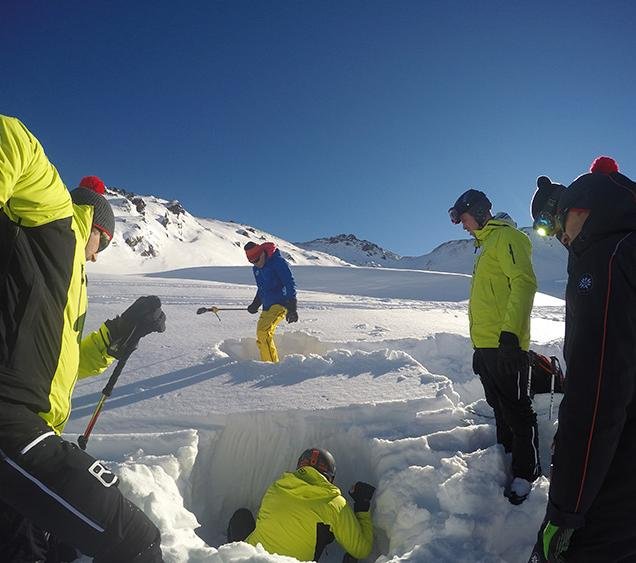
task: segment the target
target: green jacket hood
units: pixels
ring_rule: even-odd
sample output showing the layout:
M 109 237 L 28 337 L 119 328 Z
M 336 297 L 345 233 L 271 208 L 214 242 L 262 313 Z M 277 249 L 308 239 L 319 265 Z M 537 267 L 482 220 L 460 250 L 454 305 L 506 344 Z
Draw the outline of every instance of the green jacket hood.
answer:
M 303 467 L 293 472 L 287 472 L 276 482 L 276 486 L 286 493 L 300 499 L 308 500 L 331 499 L 341 495 L 340 489 L 328 481 L 322 474 L 312 467 Z

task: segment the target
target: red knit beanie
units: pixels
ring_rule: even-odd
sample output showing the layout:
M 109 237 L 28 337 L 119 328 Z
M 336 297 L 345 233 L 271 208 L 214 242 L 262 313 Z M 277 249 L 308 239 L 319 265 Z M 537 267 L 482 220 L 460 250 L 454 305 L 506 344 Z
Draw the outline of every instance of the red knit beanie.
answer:
M 90 189 L 95 192 L 101 195 L 105 194 L 105 185 L 103 181 L 99 177 L 95 176 L 84 176 L 81 180 L 78 187 L 84 187 Z
M 618 165 L 616 161 L 612 158 L 607 156 L 598 156 L 593 162 L 590 168 L 590 172 L 593 173 L 611 174 L 619 171 Z
M 105 190 L 104 182 L 98 176 L 86 176 L 79 182 L 79 187 L 70 192 L 74 204 L 79 205 L 89 205 L 93 206 L 93 227 L 98 229 L 103 235 L 100 239 L 99 252 L 106 248 L 112 239 L 114 232 L 115 223 L 114 214 L 109 202 L 104 196 Z

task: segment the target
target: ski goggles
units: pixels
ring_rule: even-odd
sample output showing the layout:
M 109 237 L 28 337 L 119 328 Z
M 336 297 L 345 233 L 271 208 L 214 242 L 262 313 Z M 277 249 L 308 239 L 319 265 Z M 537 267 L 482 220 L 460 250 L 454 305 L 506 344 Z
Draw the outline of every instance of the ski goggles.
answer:
M 559 237 L 565 230 L 565 219 L 569 211 L 569 207 L 564 209 L 559 209 L 557 212 L 553 213 L 547 210 L 541 211 L 533 223 L 533 229 L 541 236 L 554 236 Z
M 264 251 L 261 245 L 255 245 L 245 250 L 246 256 L 249 262 L 253 264 L 259 261 L 261 256 Z
M 108 247 L 113 237 L 105 231 L 100 228 L 96 225 L 92 226 L 97 230 L 98 230 L 100 235 L 99 242 L 98 252 L 102 251 L 107 247 Z
M 460 223 L 461 222 L 460 215 L 461 215 L 458 210 L 454 207 L 451 207 L 448 211 L 449 216 L 452 223 L 456 225 Z

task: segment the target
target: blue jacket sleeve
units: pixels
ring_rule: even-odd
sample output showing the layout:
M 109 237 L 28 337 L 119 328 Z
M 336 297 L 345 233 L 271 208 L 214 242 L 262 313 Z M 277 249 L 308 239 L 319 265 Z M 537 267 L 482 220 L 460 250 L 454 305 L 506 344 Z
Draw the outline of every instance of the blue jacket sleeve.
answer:
M 289 299 L 296 298 L 296 285 L 289 265 L 285 259 L 280 255 L 278 258 L 274 260 L 274 267 L 276 272 L 284 287 L 283 292 L 286 298 Z

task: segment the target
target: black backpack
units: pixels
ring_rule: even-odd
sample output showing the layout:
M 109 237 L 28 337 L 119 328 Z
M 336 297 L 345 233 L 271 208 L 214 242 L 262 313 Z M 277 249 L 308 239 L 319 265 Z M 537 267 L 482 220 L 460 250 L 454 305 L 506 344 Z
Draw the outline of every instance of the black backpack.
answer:
M 564 379 L 564 375 L 557 357 L 553 356 L 548 357 L 530 350 L 528 353 L 531 370 L 530 395 L 545 393 L 563 393 Z

